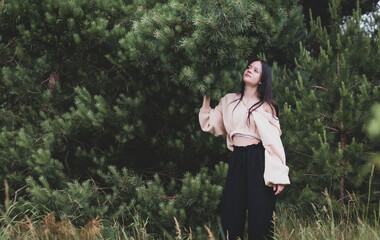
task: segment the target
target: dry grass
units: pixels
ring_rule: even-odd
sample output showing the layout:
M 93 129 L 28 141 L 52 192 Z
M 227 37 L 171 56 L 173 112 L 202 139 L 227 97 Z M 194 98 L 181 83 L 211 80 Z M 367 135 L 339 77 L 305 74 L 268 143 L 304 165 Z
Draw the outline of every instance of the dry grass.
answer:
M 92 219 L 82 228 L 77 228 L 68 220 L 56 221 L 54 212 L 51 212 L 41 219 L 32 221 L 27 215 L 20 219 L 14 220 L 7 225 L 3 225 L 0 229 L 0 239 L 44 239 L 61 240 L 82 239 L 86 240 L 105 239 L 145 240 L 156 239 L 166 239 L 185 240 L 199 239 L 190 228 L 187 229 L 181 225 L 174 219 L 173 227 L 175 230 L 175 236 L 170 236 L 167 232 L 150 234 L 146 230 L 146 224 L 137 223 L 124 228 L 119 225 L 110 227 L 105 227 L 99 217 Z M 326 207 L 319 210 L 314 207 L 316 212 L 313 216 L 302 216 L 296 208 L 288 206 L 278 209 L 275 220 L 275 239 L 279 240 L 288 239 L 306 239 L 310 240 L 325 239 L 353 240 L 357 239 L 378 240 L 380 235 L 379 222 L 366 223 L 355 214 L 345 218 L 335 217 L 331 216 L 331 212 Z M 218 238 L 219 234 L 217 230 L 204 226 L 205 233 L 208 235 L 207 239 L 214 240 Z M 103 236 L 102 233 L 107 228 L 108 231 L 114 231 L 113 235 L 118 237 Z
M 108 239 L 143 240 L 152 240 L 156 239 L 179 240 L 206 239 L 213 240 L 218 239 L 220 235 L 218 229 L 213 229 L 204 224 L 204 230 L 197 228 L 196 232 L 192 231 L 191 227 L 182 226 L 174 217 L 173 228 L 173 236 L 165 230 L 160 233 L 151 233 L 147 230 L 150 225 L 149 218 L 143 219 L 137 212 L 133 213 L 133 222 L 126 226 L 122 226 L 115 221 L 111 227 L 110 224 L 104 225 L 100 217 L 98 216 L 91 220 L 82 228 L 75 227 L 68 219 L 56 220 L 55 212 L 51 212 L 44 216 L 36 216 L 32 209 L 22 214 L 12 218 L 11 214 L 17 203 L 11 204 L 8 193 L 8 184 L 5 179 L 4 184 L 6 191 L 4 209 L 0 211 L 0 239 L 24 240 L 28 239 L 35 240 L 41 239 L 62 240 L 85 240 Z M 311 204 L 314 210 L 314 214 L 305 216 L 303 212 L 295 206 L 285 206 L 279 205 L 274 215 L 275 223 L 275 239 L 279 240 L 292 239 L 296 240 L 300 239 L 313 240 L 326 239 L 337 240 L 353 240 L 357 239 L 376 240 L 380 239 L 380 208 L 369 215 L 369 202 L 363 203 L 353 194 L 347 193 L 348 198 L 348 204 L 344 205 L 344 210 L 338 212 L 334 211 L 332 202 L 327 191 L 325 191 L 326 205 L 318 207 L 314 204 Z M 204 231 L 201 238 L 196 236 Z
M 362 214 L 365 210 L 366 206 L 357 199 L 354 194 L 349 194 L 349 204 L 346 205 L 343 212 L 335 213 L 328 193 L 325 190 L 324 195 L 326 196 L 327 204 L 319 209 L 313 204 L 314 214 L 307 216 L 302 215 L 299 210 L 295 207 L 290 206 L 279 208 L 276 214 L 275 236 L 277 240 L 290 239 L 295 240 L 299 239 L 316 240 L 322 239 L 341 240 L 356 240 L 354 239 L 376 240 L 380 239 L 379 217 L 379 213 L 375 212 L 373 214 L 373 219 L 367 219 L 367 216 Z
M 89 221 L 86 226 L 79 230 L 68 220 L 56 221 L 54 212 L 49 212 L 43 219 L 32 222 L 28 216 L 24 216 L 22 219 L 18 219 L 14 221 L 8 226 L 2 229 L 1 233 L 1 239 L 38 239 L 61 240 L 81 239 L 86 240 L 99 239 L 103 239 L 101 234 L 102 226 L 101 221 L 99 217 Z

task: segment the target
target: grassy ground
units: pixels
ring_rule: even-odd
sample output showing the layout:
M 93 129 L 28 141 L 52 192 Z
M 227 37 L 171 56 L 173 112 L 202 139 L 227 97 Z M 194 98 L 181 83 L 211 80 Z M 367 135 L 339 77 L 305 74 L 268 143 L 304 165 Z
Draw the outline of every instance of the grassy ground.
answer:
M 278 218 L 276 219 L 275 232 L 275 238 L 279 240 L 288 239 L 296 240 L 299 239 L 307 239 L 314 240 L 327 239 L 352 240 L 356 239 L 365 240 L 380 240 L 380 235 L 379 220 L 371 220 L 363 221 L 359 216 L 350 216 L 345 213 L 332 217 L 331 213 L 328 209 L 324 208 L 321 211 L 309 216 L 303 216 L 296 213 L 298 212 L 291 208 L 287 209 L 285 208 L 280 210 Z
M 129 240 L 166 239 L 219 239 L 218 229 L 209 229 L 206 225 L 203 230 L 202 237 L 190 228 L 179 226 L 175 219 L 173 219 L 173 229 L 177 234 L 171 235 L 165 232 L 159 233 L 148 233 L 147 229 L 150 223 L 148 219 L 141 219 L 138 214 L 134 218 L 134 222 L 127 226 L 122 227 L 117 223 L 109 223 L 96 218 L 89 222 L 83 227 L 79 228 L 74 226 L 68 221 L 56 221 L 54 212 L 52 212 L 43 217 L 32 216 L 31 218 L 25 216 L 19 219 L 6 219 L 3 214 L 1 220 L 0 235 L 0 239 L 92 239 L 122 239 Z M 301 212 L 296 206 L 280 205 L 277 209 L 275 216 L 275 239 L 279 240 L 282 239 L 328 239 L 351 240 L 355 239 L 376 240 L 380 239 L 380 230 L 379 225 L 378 212 L 375 212 L 370 219 L 364 219 L 363 211 L 359 211 L 362 207 L 357 204 L 351 204 L 351 206 L 346 206 L 343 212 L 335 215 L 330 202 L 325 206 L 318 209 L 314 205 L 314 213 L 306 216 L 301 214 Z
M 39 216 L 31 209 L 14 217 L 9 217 L 15 205 L 9 205 L 9 197 L 6 195 L 5 208 L 5 212 L 0 209 L 0 240 L 49 239 L 57 240 L 62 239 L 66 240 L 73 239 L 87 240 L 100 239 L 147 240 L 162 239 L 175 240 L 190 239 L 219 239 L 218 223 L 212 228 L 207 224 L 195 229 L 185 226 L 180 226 L 175 218 L 173 220 L 173 228 L 169 231 L 175 234 L 171 234 L 164 229 L 160 232 L 151 233 L 148 230 L 152 224 L 149 219 L 143 219 L 138 213 L 134 213 L 133 222 L 123 226 L 116 222 L 110 222 L 97 217 L 88 222 L 84 227 L 76 227 L 68 220 L 56 220 L 54 211 L 44 216 Z M 274 216 L 275 230 L 275 240 L 293 239 L 298 240 L 318 240 L 322 239 L 331 240 L 362 240 L 380 240 L 380 202 L 373 204 L 379 207 L 371 213 L 369 210 L 369 195 L 366 203 L 360 202 L 354 194 L 348 194 L 348 199 L 345 205 L 339 204 L 339 211 L 334 208 L 327 191 L 325 191 L 326 202 L 325 206 L 317 206 L 311 203 L 313 212 L 306 215 L 303 210 L 296 205 L 290 205 L 278 204 L 276 208 L 276 212 Z

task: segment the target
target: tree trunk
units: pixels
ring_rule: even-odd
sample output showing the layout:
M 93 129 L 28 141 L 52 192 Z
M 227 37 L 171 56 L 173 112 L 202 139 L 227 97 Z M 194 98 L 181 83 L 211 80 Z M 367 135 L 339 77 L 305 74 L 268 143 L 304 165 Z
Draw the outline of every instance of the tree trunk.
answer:
M 340 164 L 340 192 L 339 200 L 342 204 L 344 201 L 344 195 L 345 197 L 344 191 L 344 187 L 345 177 L 344 173 L 346 162 L 344 159 L 341 159 Z M 340 138 L 341 148 L 342 152 L 344 152 L 346 143 L 346 135 L 344 131 L 344 124 L 342 121 L 340 124 Z

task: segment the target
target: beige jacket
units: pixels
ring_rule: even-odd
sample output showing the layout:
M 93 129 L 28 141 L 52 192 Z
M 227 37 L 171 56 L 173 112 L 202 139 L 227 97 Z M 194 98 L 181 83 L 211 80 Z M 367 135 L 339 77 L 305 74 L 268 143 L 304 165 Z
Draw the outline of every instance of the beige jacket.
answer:
M 247 123 L 248 111 L 249 108 L 242 102 L 237 105 L 238 101 L 233 101 L 240 98 L 240 93 L 229 93 L 223 97 L 215 108 L 205 108 L 203 105 L 199 113 L 199 120 L 202 131 L 208 132 L 216 136 L 222 135 L 226 136 L 227 148 L 232 151 L 234 143 L 232 138 L 235 133 L 238 133 L 251 135 L 261 140 L 265 149 L 265 160 L 264 181 L 267 186 L 271 186 L 274 184 L 291 184 L 288 175 L 289 169 L 286 165 L 286 161 L 285 154 L 281 139 L 281 132 L 279 120 L 273 117 L 273 114 L 265 112 L 262 106 L 251 113 L 249 126 Z

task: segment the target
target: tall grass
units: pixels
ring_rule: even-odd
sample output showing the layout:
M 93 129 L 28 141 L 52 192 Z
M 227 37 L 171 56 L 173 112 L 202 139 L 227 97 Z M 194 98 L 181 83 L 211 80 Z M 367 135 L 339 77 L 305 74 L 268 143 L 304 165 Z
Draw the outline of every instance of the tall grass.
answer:
M 150 225 L 156 223 L 150 222 L 150 218 L 144 218 L 135 210 L 128 213 L 132 216 L 133 221 L 125 225 L 109 220 L 102 220 L 99 216 L 92 219 L 84 226 L 74 226 L 68 219 L 56 220 L 54 211 L 40 217 L 32 206 L 23 206 L 24 212 L 15 214 L 18 202 L 11 202 L 6 194 L 4 209 L 0 211 L 0 239 L 10 240 L 39 239 L 61 239 L 65 240 L 74 239 L 83 240 L 102 239 L 147 240 L 161 239 L 173 240 L 220 239 L 218 224 L 214 224 L 214 228 L 204 223 L 197 227 L 195 232 L 188 226 L 180 226 L 176 218 L 173 219 L 173 229 L 164 229 L 160 232 L 153 233 L 148 231 Z M 323 193 L 327 203 L 323 206 L 310 203 L 314 213 L 306 216 L 303 210 L 294 205 L 278 204 L 275 215 L 275 240 L 293 239 L 299 239 L 318 240 L 322 239 L 337 240 L 353 240 L 357 239 L 374 240 L 380 239 L 380 231 L 379 224 L 380 208 L 369 215 L 369 195 L 364 204 L 353 194 L 347 193 L 349 199 L 343 210 L 336 210 L 326 189 Z M 369 189 L 371 191 L 371 181 L 373 174 L 372 170 Z M 5 187 L 7 192 L 7 183 Z
M 376 240 L 380 239 L 379 219 L 380 213 L 380 201 L 378 204 L 378 211 L 374 211 L 370 219 L 369 215 L 372 181 L 374 170 L 374 165 L 372 165 L 371 176 L 370 174 L 367 201 L 364 205 L 354 193 L 347 193 L 349 199 L 347 204 L 343 206 L 343 210 L 336 211 L 333 206 L 332 201 L 327 190 L 323 191 L 327 205 L 318 207 L 314 204 L 310 203 L 315 213 L 310 216 L 304 216 L 296 206 L 281 206 L 276 210 L 275 229 L 275 238 L 279 240 L 282 239 L 304 239 L 317 240 L 321 239 L 338 240 L 356 240 L 354 239 Z
M 3 215 L 0 220 L 0 239 L 70 239 L 117 239 L 132 240 L 171 239 L 175 240 L 210 239 L 219 239 L 219 233 L 218 229 L 211 229 L 207 226 L 203 226 L 206 238 L 200 238 L 188 227 L 179 225 L 175 218 L 173 221 L 173 232 L 172 236 L 168 231 L 164 230 L 160 233 L 149 233 L 146 227 L 150 224 L 149 219 L 142 219 L 137 212 L 133 222 L 125 227 L 116 222 L 110 223 L 104 222 L 98 217 L 90 221 L 83 227 L 75 227 L 67 220 L 55 221 L 54 211 L 45 216 L 39 217 L 34 216 L 34 221 L 25 215 L 21 218 L 6 219 Z M 292 240 L 303 239 L 318 240 L 323 239 L 356 240 L 354 239 L 377 240 L 380 238 L 378 215 L 370 221 L 365 222 L 360 217 L 359 210 L 354 208 L 350 210 L 346 209 L 346 213 L 342 213 L 333 215 L 332 203 L 328 201 L 329 196 L 326 191 L 327 205 L 318 209 L 313 203 L 314 215 L 305 216 L 301 213 L 302 211 L 295 206 L 286 206 L 280 205 L 277 209 L 275 216 L 275 240 L 292 239 Z M 347 212 L 357 212 L 348 216 Z
M 345 211 L 341 212 L 335 212 L 332 205 L 327 192 L 325 191 L 324 193 L 327 199 L 327 206 L 323 206 L 319 208 L 312 204 L 314 211 L 313 215 L 306 216 L 300 213 L 302 211 L 296 207 L 298 206 L 285 206 L 277 208 L 275 223 L 275 239 L 281 240 L 284 239 L 302 239 L 318 240 L 322 239 L 337 240 L 356 240 L 354 239 L 376 240 L 380 239 L 379 223 L 378 218 L 378 213 L 374 213 L 374 219 L 365 221 L 360 218 L 360 212 L 366 209 L 358 209 L 360 205 L 358 202 L 349 206 L 347 204 Z M 352 195 L 350 195 L 351 201 L 359 201 Z

